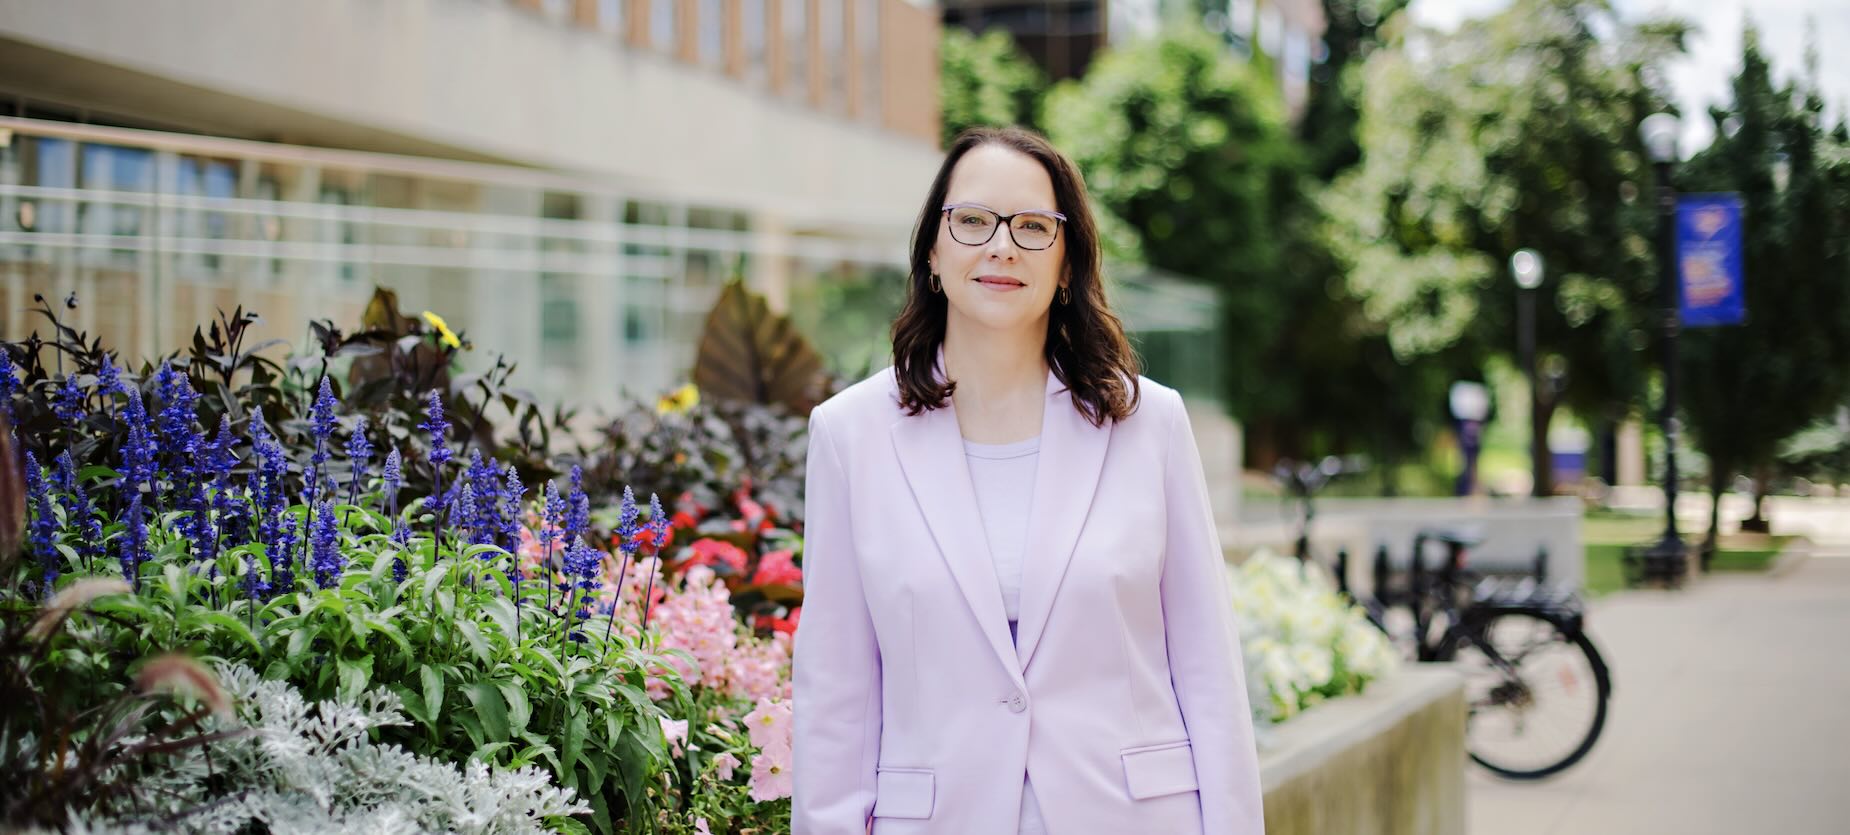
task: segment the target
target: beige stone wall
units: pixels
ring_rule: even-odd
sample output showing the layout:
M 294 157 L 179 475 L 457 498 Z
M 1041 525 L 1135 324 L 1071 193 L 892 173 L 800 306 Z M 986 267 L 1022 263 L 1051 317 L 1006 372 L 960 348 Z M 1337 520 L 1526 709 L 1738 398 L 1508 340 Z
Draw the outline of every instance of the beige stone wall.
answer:
M 1273 745 L 1261 757 L 1267 835 L 1465 835 L 1465 697 L 1461 677 L 1447 668 L 1427 665 L 1403 670 L 1397 677 L 1372 684 L 1369 693 L 1321 705 L 1279 727 Z

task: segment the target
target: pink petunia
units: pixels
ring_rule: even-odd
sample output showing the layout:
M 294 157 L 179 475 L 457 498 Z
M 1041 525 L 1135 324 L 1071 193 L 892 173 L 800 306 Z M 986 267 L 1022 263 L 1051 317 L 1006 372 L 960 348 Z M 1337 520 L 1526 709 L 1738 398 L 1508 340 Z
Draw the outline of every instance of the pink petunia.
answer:
M 790 703 L 762 697 L 753 710 L 743 718 L 753 745 L 764 749 L 778 745 L 790 746 L 792 740 L 793 728 L 793 711 Z
M 760 802 L 768 802 L 791 796 L 793 789 L 793 776 L 791 771 L 792 749 L 788 743 L 780 743 L 763 749 L 753 760 L 753 772 L 749 782 L 749 797 Z
M 663 734 L 670 747 L 672 753 L 676 756 L 682 755 L 683 751 L 682 744 L 686 741 L 688 733 L 688 720 L 671 720 L 665 717 L 660 717 L 660 722 Z
M 707 820 L 704 817 L 696 818 L 695 828 L 694 830 L 697 835 L 712 835 Z
M 742 763 L 732 752 L 723 752 L 713 758 L 713 765 L 717 775 L 722 780 L 731 780 L 735 769 Z

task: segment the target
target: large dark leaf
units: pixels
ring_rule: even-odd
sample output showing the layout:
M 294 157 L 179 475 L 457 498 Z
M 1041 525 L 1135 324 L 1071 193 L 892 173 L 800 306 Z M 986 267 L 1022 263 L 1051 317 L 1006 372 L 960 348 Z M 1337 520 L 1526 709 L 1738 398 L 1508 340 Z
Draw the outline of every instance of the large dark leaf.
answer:
M 12 442 L 13 436 L 10 426 L 4 415 L 0 415 L 0 567 L 9 566 L 19 549 L 25 518 L 25 501 L 26 493 L 21 455 Z
M 693 377 L 703 397 L 783 406 L 802 416 L 822 399 L 826 382 L 821 357 L 786 317 L 773 313 L 762 296 L 749 292 L 736 278 L 726 286 L 708 317 L 699 347 Z

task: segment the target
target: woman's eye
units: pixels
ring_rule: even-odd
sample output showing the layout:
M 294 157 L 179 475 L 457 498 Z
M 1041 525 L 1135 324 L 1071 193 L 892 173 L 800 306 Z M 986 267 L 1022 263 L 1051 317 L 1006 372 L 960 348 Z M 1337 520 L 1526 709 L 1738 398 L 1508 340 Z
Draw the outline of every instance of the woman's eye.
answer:
M 1021 222 L 1020 226 L 1024 231 L 1041 232 L 1046 231 L 1048 227 L 1044 221 L 1032 219 Z

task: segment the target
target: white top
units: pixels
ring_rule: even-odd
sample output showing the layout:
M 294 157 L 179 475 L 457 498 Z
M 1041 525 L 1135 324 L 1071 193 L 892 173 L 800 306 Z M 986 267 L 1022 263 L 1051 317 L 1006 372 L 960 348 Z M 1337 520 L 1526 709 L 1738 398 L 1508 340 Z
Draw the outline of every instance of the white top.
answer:
M 967 462 L 984 529 L 993 559 L 1007 618 L 1011 623 L 1019 620 L 1021 582 L 1028 512 L 1034 486 L 1040 441 L 1039 436 L 1007 444 L 988 444 L 964 441 Z
M 1007 444 L 988 444 L 964 441 L 967 462 L 1012 636 L 1019 618 L 1023 565 L 1028 516 L 1035 480 L 1040 441 L 1038 437 Z M 1045 835 L 1045 827 L 1030 783 L 1024 774 L 1023 804 L 1017 827 L 1018 835 Z

